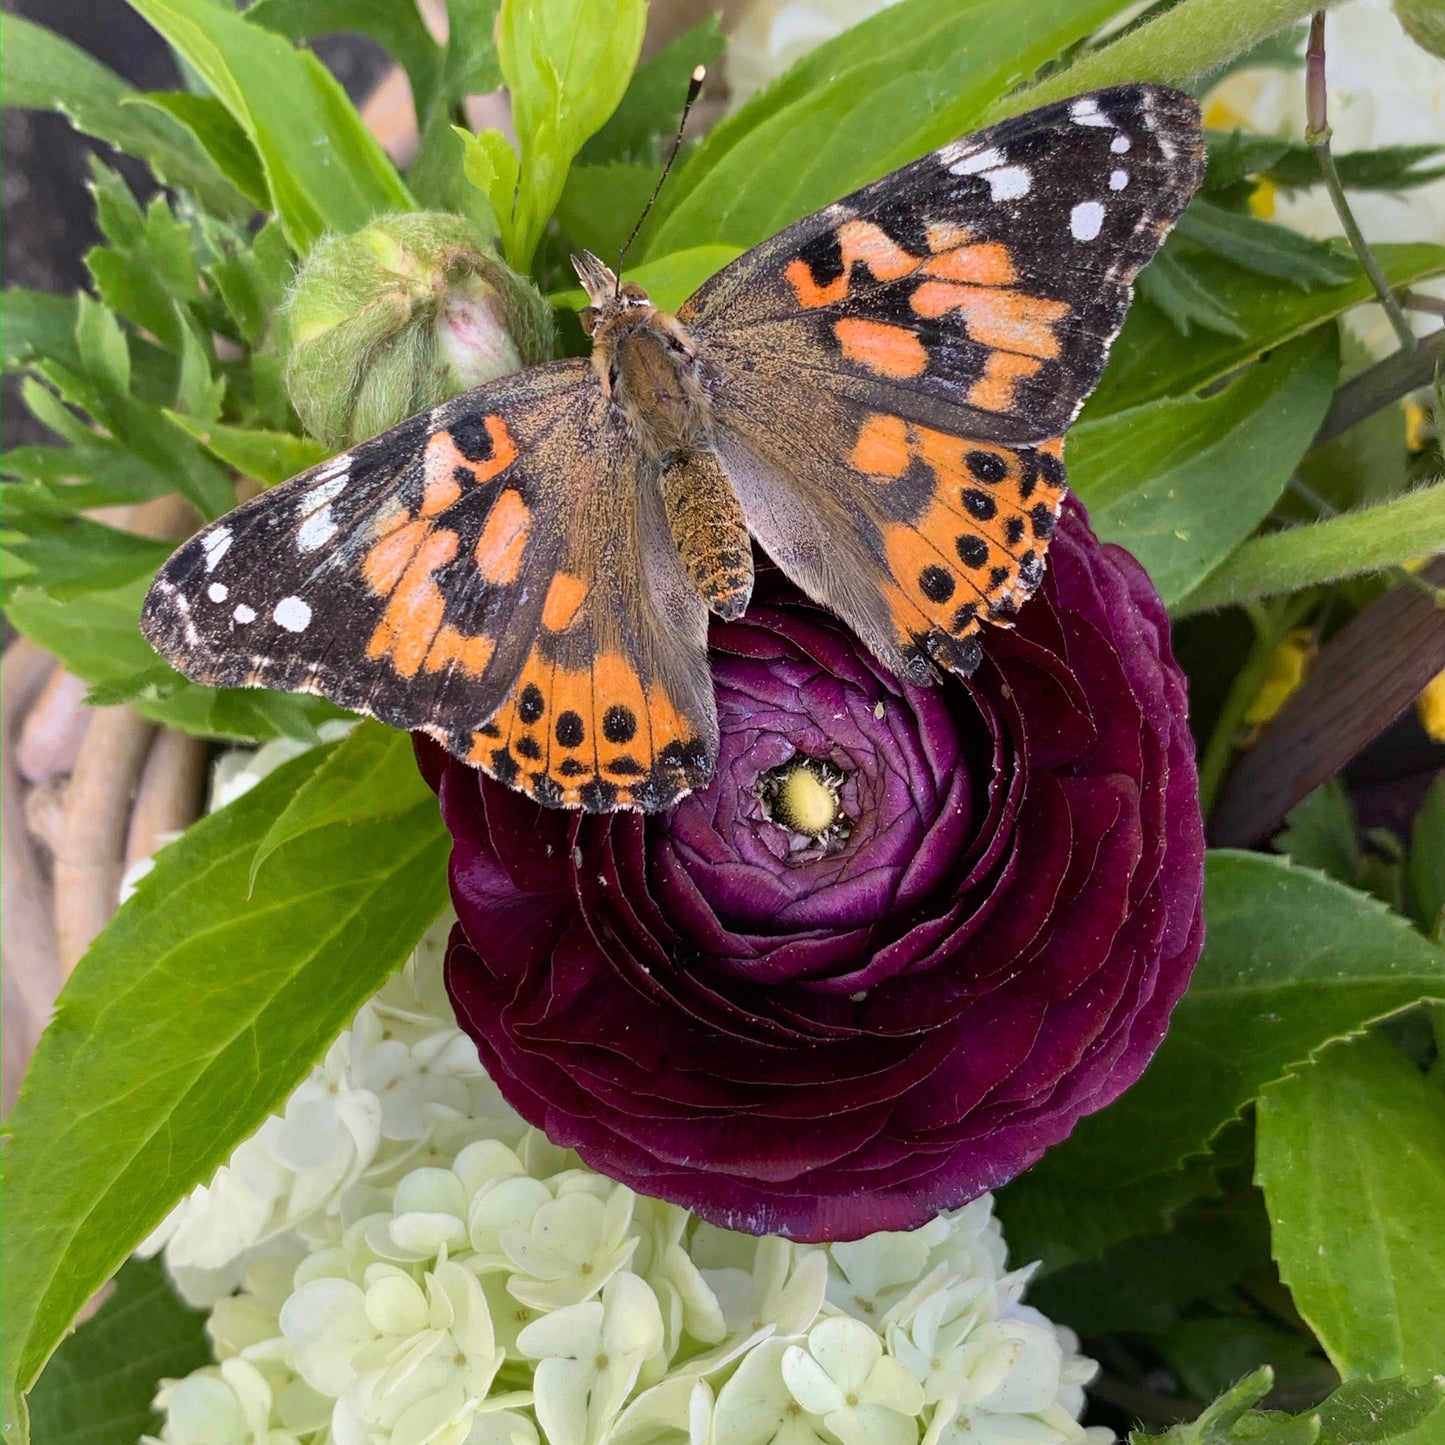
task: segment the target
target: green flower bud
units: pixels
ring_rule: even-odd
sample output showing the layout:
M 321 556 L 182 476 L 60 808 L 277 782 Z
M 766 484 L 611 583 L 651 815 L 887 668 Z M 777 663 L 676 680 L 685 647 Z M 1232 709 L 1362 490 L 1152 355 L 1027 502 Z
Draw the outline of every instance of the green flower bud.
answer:
M 1403 27 L 1415 42 L 1432 55 L 1445 58 L 1445 0 L 1392 0 L 1396 15 Z
M 413 414 L 468 389 L 549 357 L 552 340 L 551 309 L 529 281 L 508 269 L 464 217 L 441 213 L 402 213 L 378 219 L 351 235 L 326 237 L 313 248 L 292 287 L 282 320 L 288 350 L 286 381 L 290 398 L 308 433 L 337 448 L 369 439 Z

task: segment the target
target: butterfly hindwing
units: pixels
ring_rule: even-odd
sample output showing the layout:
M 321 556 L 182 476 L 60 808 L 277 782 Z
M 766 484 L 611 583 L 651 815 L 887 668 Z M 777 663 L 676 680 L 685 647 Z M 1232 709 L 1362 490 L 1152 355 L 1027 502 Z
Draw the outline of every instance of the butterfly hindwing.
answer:
M 543 802 L 592 808 L 663 807 L 707 778 L 716 754 L 716 717 L 705 653 L 706 614 L 671 543 L 660 488 L 607 418 L 588 365 L 574 360 L 529 370 L 458 398 L 251 500 L 183 546 L 160 573 L 147 600 L 141 626 L 152 643 L 189 678 L 209 684 L 311 691 L 401 728 L 424 730 L 469 761 Z
M 1187 96 L 1166 88 L 1132 84 L 1041 108 L 945 146 L 783 230 L 718 273 L 681 309 L 679 318 L 719 352 L 718 379 L 724 401 L 738 355 L 752 357 L 823 383 L 871 408 L 945 431 L 1006 445 L 1028 445 L 1062 435 L 1102 372 L 1107 350 L 1127 311 L 1133 279 L 1155 251 L 1200 181 L 1203 161 L 1198 110 Z

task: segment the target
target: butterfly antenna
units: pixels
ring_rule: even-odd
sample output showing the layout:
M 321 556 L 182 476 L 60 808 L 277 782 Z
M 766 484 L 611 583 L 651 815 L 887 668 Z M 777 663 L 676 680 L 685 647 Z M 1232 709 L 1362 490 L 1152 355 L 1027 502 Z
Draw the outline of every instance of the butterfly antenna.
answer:
M 619 251 L 618 261 L 615 271 L 617 279 L 617 294 L 620 294 L 622 267 L 622 262 L 656 201 L 679 152 L 690 111 L 700 92 L 706 76 L 706 66 L 699 64 L 693 71 L 671 151 L 650 197 L 631 232 Z

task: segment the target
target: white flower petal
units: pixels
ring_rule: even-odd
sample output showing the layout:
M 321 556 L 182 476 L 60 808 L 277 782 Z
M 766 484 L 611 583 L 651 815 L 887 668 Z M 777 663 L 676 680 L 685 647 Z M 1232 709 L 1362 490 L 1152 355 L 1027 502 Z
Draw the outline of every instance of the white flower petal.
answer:
M 781 1373 L 790 1393 L 802 1408 L 820 1417 L 846 1406 L 846 1394 L 807 1349 L 796 1345 L 786 1347 L 781 1363 Z

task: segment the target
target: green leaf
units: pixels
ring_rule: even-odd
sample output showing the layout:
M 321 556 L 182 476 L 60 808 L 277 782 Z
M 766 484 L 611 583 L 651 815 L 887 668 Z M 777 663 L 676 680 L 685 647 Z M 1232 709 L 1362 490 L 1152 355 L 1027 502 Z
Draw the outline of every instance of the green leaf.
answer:
M 24 18 L 7 14 L 0 21 L 0 88 L 7 106 L 55 110 L 64 114 L 77 129 L 147 162 L 160 181 L 193 192 L 211 213 L 242 219 L 252 210 L 249 200 L 221 173 L 189 132 L 166 115 L 121 103 L 139 94 L 116 74 L 63 37 Z
M 584 144 L 577 159 L 588 164 L 636 160 L 647 161 L 655 180 L 657 173 L 656 140 L 674 135 L 695 67 L 709 64 L 723 52 L 724 44 L 719 15 L 713 14 L 682 34 L 637 69 L 620 104 L 608 122 Z
M 1359 841 L 1354 810 L 1342 782 L 1336 777 L 1311 793 L 1287 815 L 1285 828 L 1272 841 L 1272 846 L 1297 865 L 1317 870 L 1348 886 L 1359 887 L 1363 870 L 1363 857 Z
M 1194 336 L 1182 343 L 1172 322 L 1152 305 L 1135 305 L 1113 349 L 1102 382 L 1085 407 L 1084 418 L 1088 421 L 1159 398 L 1189 394 L 1225 377 L 1263 353 L 1277 347 L 1373 297 L 1372 286 L 1361 271 L 1345 284 L 1305 292 L 1282 288 L 1212 255 L 1190 258 L 1196 278 L 1245 331 L 1243 338 L 1214 334 Z M 1392 287 L 1411 285 L 1445 272 L 1445 247 L 1421 243 L 1372 247 Z
M 192 420 L 202 425 L 216 422 L 220 415 L 226 387 L 225 377 L 212 376 L 210 349 L 188 313 L 176 302 L 182 338 L 181 366 L 177 389 L 177 404 Z
M 463 174 L 472 187 L 483 196 L 501 234 L 504 247 L 510 255 L 515 243 L 514 205 L 518 180 L 518 158 L 506 136 L 497 128 L 474 134 L 459 126 L 452 126 L 452 131 L 461 141 Z
M 388 815 L 395 810 L 392 794 L 399 785 L 421 797 L 414 786 L 419 780 L 410 734 L 368 720 L 361 722 L 312 777 L 306 780 L 274 821 L 253 855 L 250 878 L 252 888 L 269 858 L 304 834 L 335 826 Z
M 5 371 L 11 371 L 38 357 L 53 358 L 74 369 L 79 369 L 81 363 L 75 340 L 77 298 L 11 286 L 0 293 L 0 354 Z
M 128 392 L 130 383 L 130 357 L 126 335 L 112 311 L 83 292 L 76 296 L 76 325 L 75 336 L 80 369 L 118 396 L 124 396 Z
M 332 453 L 327 446 L 308 437 L 257 429 L 237 427 L 218 423 L 207 424 L 174 412 L 166 412 L 170 420 L 207 449 L 217 459 L 270 487 L 324 461 Z
M 1413 823 L 1407 869 L 1407 882 L 1416 919 L 1425 933 L 1438 941 L 1445 936 L 1445 777 L 1436 777 Z
M 586 140 L 600 129 L 621 102 L 636 63 L 646 22 L 645 0 L 504 0 L 498 22 L 498 58 L 512 98 L 513 118 L 520 148 L 518 187 L 508 235 L 507 260 L 516 270 L 527 271 L 544 227 L 562 195 L 569 166 Z
M 1251 538 L 1177 604 L 1177 614 L 1183 615 L 1267 597 L 1394 566 L 1415 558 L 1445 551 L 1445 481 L 1416 488 L 1376 507 L 1362 508 L 1314 523 Z
M 76 515 L 46 489 L 35 484 L 11 484 L 5 488 L 5 529 L 10 535 L 6 546 L 33 570 L 25 581 L 59 600 L 123 585 L 139 578 L 149 579 L 172 551 L 171 544 L 140 536 Z
M 99 689 L 106 704 L 129 699 L 143 716 L 199 736 L 248 740 L 284 736 L 315 741 L 317 723 L 347 715 L 323 699 L 256 689 L 215 689 L 190 683 L 162 663 L 138 631 L 138 616 L 150 577 L 143 576 L 120 587 L 86 591 L 59 601 L 36 586 L 18 586 L 6 597 L 6 615 L 17 630 L 60 659 L 71 672 Z
M 1167 243 L 1138 277 L 1138 294 L 1158 307 L 1167 315 L 1181 335 L 1188 336 L 1195 326 L 1223 335 L 1242 338 L 1246 333 L 1233 313 L 1221 304 L 1197 275 L 1187 257 L 1179 255 L 1178 248 Z
M 1174 1011 L 1169 1033 L 1142 1079 L 1110 1107 L 1081 1121 L 1070 1137 L 999 1194 L 999 1211 L 1012 1245 L 1024 1259 L 1042 1255 L 1049 1267 L 1060 1258 L 1059 1238 L 1076 1259 L 1128 1235 L 1158 1228 L 1158 1214 L 1141 1228 L 1133 1197 L 1175 1182 L 1178 1192 L 1191 1196 L 1177 1170 L 1207 1149 L 1212 1136 L 1267 1085 L 1329 1041 L 1445 988 L 1445 954 L 1377 901 L 1278 858 L 1218 850 L 1209 856 L 1205 889 L 1206 944 L 1189 989 Z M 1029 1227 L 1039 1220 L 1054 1221 L 1056 1228 Z
M 33 1436 L 42 1445 L 133 1445 L 140 1435 L 158 1433 L 162 1420 L 150 1405 L 160 1378 L 179 1378 L 212 1362 L 211 1348 L 204 1329 L 206 1313 L 186 1306 L 173 1292 L 160 1259 L 131 1259 L 118 1271 L 113 1292 L 96 1314 L 60 1345 L 33 1392 L 30 1402 Z
M 445 903 L 448 841 L 433 798 L 413 766 L 394 769 L 362 815 L 305 831 L 278 848 L 251 890 L 251 859 L 281 810 L 330 755 L 315 749 L 278 769 L 235 803 L 201 821 L 156 857 L 156 866 L 92 946 L 66 985 L 10 1118 L 3 1237 L 5 1382 L 28 1390 L 80 1307 L 186 1190 L 205 1180 L 286 1097 L 358 1008 L 402 962 Z
M 1090 510 L 1099 536 L 1127 547 L 1144 564 L 1165 602 L 1172 605 L 1203 581 L 1269 515 L 1314 436 L 1332 398 L 1338 370 L 1337 340 L 1332 331 L 1323 329 L 1277 349 L 1225 389 L 1206 399 L 1188 397 L 1164 399 L 1098 420 L 1078 423 L 1070 433 L 1067 454 L 1071 485 Z
M 1266 1088 L 1258 1101 L 1256 1175 L 1269 1207 L 1275 1259 L 1297 1306 L 1343 1377 L 1425 1376 L 1438 1370 L 1445 1357 L 1445 1194 L 1445 1114 L 1439 1095 L 1399 1051 L 1380 1037 L 1368 1036 L 1324 1050 L 1304 1069 Z
M 1445 146 L 1429 144 L 1389 146 L 1333 155 L 1342 182 L 1347 190 L 1382 191 L 1396 193 L 1432 182 L 1445 174 L 1445 166 L 1438 162 L 1445 153 Z M 1261 170 L 1262 177 L 1284 189 L 1300 189 L 1320 183 L 1321 176 L 1318 158 L 1309 145 L 1282 143 L 1278 157 L 1269 161 Z
M 265 176 L 258 156 L 244 131 L 224 105 L 213 97 L 182 92 L 150 92 L 137 96 L 129 103 L 152 106 L 172 117 L 189 132 L 222 174 L 258 209 L 265 209 L 269 199 Z
M 574 248 L 590 250 L 611 264 L 644 210 L 660 173 L 655 161 L 573 164 L 557 208 L 556 220 Z M 634 279 L 630 262 L 626 269 L 626 280 Z
M 1240 213 L 1230 212 L 1196 197 L 1179 220 L 1176 228 L 1178 236 L 1247 270 L 1286 281 L 1305 291 L 1317 285 L 1336 286 L 1346 283 L 1356 267 L 1348 252 L 1327 242 L 1315 240 L 1290 229 Z
M 449 35 L 444 71 L 443 93 L 450 103 L 469 95 L 482 94 L 498 88 L 502 80 L 498 59 L 496 40 L 499 0 L 447 0 Z
M 1398 1445 L 1416 1437 L 1406 1435 L 1445 1400 L 1445 1390 L 1438 1381 L 1412 1383 L 1398 1378 L 1381 1381 L 1345 1381 L 1312 1411 L 1292 1417 L 1279 1412 L 1251 1409 L 1273 1386 L 1273 1372 L 1266 1367 L 1244 1378 L 1195 1418 L 1156 1435 L 1137 1430 L 1130 1432 L 1131 1445 L 1291 1445 Z
M 247 20 L 299 42 L 326 35 L 346 33 L 366 35 L 388 52 L 406 71 L 418 116 L 425 116 L 432 103 L 441 75 L 443 52 L 428 31 L 413 0 L 257 0 L 246 12 Z
M 665 190 L 647 234 L 646 252 L 651 257 L 708 243 L 726 242 L 745 249 L 793 221 L 976 126 L 988 105 L 1123 7 L 1117 0 L 952 0 L 903 0 L 814 50 L 777 81 L 714 127 Z
M 325 231 L 351 232 L 382 212 L 413 207 L 412 199 L 383 150 L 362 122 L 337 81 L 312 53 L 298 50 L 281 37 L 207 0 L 130 0 L 194 68 L 243 129 L 260 157 L 274 209 L 297 252 L 305 252 Z
M 727 245 L 707 245 L 660 257 L 628 270 L 628 280 L 641 285 L 657 305 L 666 310 L 675 310 L 709 278 L 741 254 L 738 248 Z M 586 294 L 579 287 L 550 297 L 555 306 L 578 310 L 587 304 Z

